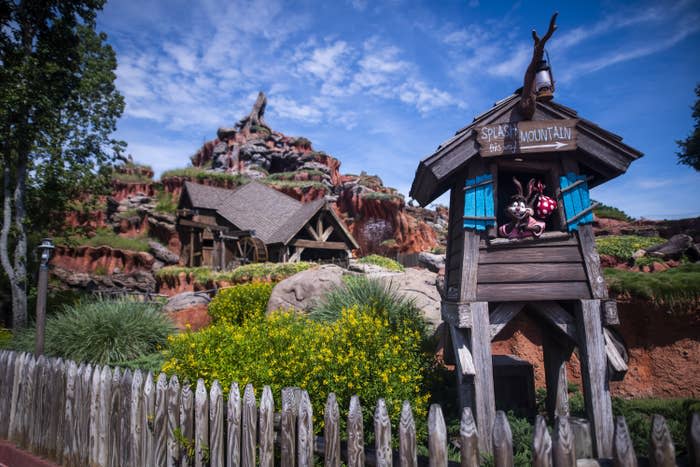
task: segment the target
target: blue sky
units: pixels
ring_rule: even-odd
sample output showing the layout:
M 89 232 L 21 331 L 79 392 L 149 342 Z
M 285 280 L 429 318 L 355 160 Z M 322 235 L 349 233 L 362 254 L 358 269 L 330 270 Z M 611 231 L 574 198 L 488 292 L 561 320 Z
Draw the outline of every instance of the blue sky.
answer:
M 532 51 L 531 28 L 544 34 L 552 11 L 559 11 L 558 28 L 548 47 L 557 86 L 555 100 L 576 109 L 581 116 L 623 136 L 625 142 L 645 153 L 623 176 L 593 191 L 594 198 L 619 207 L 636 217 L 667 218 L 700 216 L 700 174 L 676 163 L 676 140 L 686 137 L 692 129 L 691 106 L 695 100 L 694 87 L 700 80 L 700 3 L 696 0 L 637 2 L 504 2 L 471 0 L 422 2 L 353 0 L 284 2 L 277 0 L 230 1 L 144 0 L 109 0 L 99 19 L 99 28 L 105 31 L 119 58 L 118 85 L 128 104 L 117 131 L 137 161 L 152 165 L 157 172 L 188 165 L 190 157 L 205 141 L 215 138 L 217 127 L 229 126 L 248 113 L 259 89 L 268 93 L 267 123 L 280 132 L 310 138 L 316 147 L 342 160 L 341 173 L 377 173 L 386 183 L 407 194 L 418 162 L 480 113 L 519 87 Z

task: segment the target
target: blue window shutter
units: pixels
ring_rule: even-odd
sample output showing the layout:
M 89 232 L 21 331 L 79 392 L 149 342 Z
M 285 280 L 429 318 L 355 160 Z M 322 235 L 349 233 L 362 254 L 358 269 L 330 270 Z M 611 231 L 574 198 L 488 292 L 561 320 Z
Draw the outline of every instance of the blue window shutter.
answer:
M 465 200 L 463 226 L 466 229 L 473 229 L 481 231 L 485 230 L 495 224 L 494 211 L 493 186 L 493 177 L 489 172 L 473 179 L 468 179 L 465 184 Z
M 591 203 L 587 183 L 585 175 L 577 175 L 573 173 L 569 173 L 560 178 L 560 187 L 565 215 L 567 220 L 567 227 L 568 231 L 572 231 L 577 230 L 578 226 L 593 222 L 593 207 Z

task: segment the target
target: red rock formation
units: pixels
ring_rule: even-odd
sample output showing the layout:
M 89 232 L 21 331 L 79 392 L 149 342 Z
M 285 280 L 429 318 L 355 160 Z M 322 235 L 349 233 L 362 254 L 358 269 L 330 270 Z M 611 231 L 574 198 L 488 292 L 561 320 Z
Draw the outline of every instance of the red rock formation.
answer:
M 622 381 L 610 383 L 612 396 L 629 397 L 657 397 L 666 398 L 687 397 L 700 398 L 700 342 L 697 337 L 700 333 L 700 310 L 691 310 L 683 314 L 674 314 L 643 301 L 618 302 L 618 308 L 621 324 L 618 329 L 627 346 L 629 354 L 628 372 Z M 544 370 L 542 355 L 542 334 L 539 321 L 530 317 L 525 313 L 519 313 L 496 337 L 492 344 L 492 353 L 497 354 L 514 355 L 533 364 L 536 388 L 545 387 Z M 574 352 L 567 368 L 569 380 L 580 386 L 581 382 L 580 364 Z M 682 374 L 682 382 L 678 379 Z
M 95 247 L 89 246 L 70 247 L 62 245 L 57 245 L 50 264 L 69 271 L 109 275 L 117 271 L 123 274 L 141 270 L 150 271 L 153 265 L 154 258 L 150 253 L 129 251 L 116 249 L 106 246 Z

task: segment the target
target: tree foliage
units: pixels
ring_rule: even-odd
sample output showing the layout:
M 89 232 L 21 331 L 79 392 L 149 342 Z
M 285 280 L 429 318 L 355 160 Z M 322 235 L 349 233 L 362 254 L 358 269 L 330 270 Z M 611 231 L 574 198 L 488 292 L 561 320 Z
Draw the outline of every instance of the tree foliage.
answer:
M 686 139 L 677 141 L 680 150 L 677 154 L 678 158 L 678 163 L 693 167 L 696 171 L 700 171 L 700 84 L 698 84 L 695 89 L 695 93 L 698 98 L 692 108 L 693 110 L 692 116 L 695 121 L 695 125 L 693 131 Z
M 95 31 L 95 15 L 104 5 L 104 0 L 0 0 L 0 150 L 1 154 L 3 223 L 0 235 L 0 260 L 11 285 L 13 306 L 13 327 L 26 326 L 26 310 L 28 231 L 37 232 L 59 226 L 63 219 L 66 203 L 87 191 L 94 193 L 106 184 L 108 171 L 104 167 L 118 156 L 125 144 L 110 137 L 124 108 L 124 100 L 115 87 L 116 56 L 103 34 Z

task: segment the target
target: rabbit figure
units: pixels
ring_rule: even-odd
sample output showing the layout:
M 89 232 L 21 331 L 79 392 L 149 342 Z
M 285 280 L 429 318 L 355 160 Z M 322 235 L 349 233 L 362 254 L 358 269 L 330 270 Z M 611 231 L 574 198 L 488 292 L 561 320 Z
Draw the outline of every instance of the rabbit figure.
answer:
M 532 178 L 528 184 L 528 192 L 527 196 L 524 195 L 523 188 L 517 178 L 513 177 L 513 182 L 518 192 L 511 197 L 511 202 L 506 208 L 506 213 L 512 221 L 499 227 L 498 232 L 501 237 L 510 238 L 517 238 L 538 237 L 544 232 L 545 226 L 545 222 L 537 220 L 534 216 L 534 210 L 532 204 L 534 200 L 532 193 L 536 182 Z

